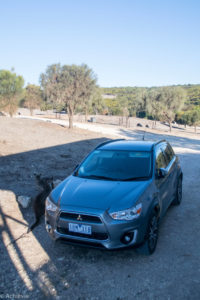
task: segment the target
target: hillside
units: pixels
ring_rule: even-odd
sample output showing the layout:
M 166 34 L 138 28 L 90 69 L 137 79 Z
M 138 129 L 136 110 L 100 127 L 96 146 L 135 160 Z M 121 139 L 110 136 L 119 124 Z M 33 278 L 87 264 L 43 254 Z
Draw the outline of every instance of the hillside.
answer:
M 114 95 L 119 96 L 130 94 L 136 94 L 140 89 L 140 91 L 143 90 L 158 89 L 160 87 L 153 87 L 149 88 L 145 87 L 113 87 L 109 88 L 103 87 L 101 89 L 102 94 L 106 95 L 108 95 L 108 99 L 110 95 Z M 190 84 L 186 85 L 177 85 L 177 86 L 182 88 L 186 91 L 187 95 L 187 104 L 190 105 L 200 105 L 200 84 Z

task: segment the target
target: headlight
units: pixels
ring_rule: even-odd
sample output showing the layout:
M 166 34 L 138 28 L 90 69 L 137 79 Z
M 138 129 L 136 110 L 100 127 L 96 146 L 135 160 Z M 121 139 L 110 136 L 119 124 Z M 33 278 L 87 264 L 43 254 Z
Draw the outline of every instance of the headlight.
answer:
M 47 197 L 46 202 L 46 210 L 49 211 L 55 212 L 57 210 L 57 206 L 48 198 L 50 197 Z
M 111 213 L 110 215 L 113 219 L 118 220 L 132 220 L 139 217 L 141 213 L 142 209 L 142 205 L 141 203 L 132 208 L 125 210 Z

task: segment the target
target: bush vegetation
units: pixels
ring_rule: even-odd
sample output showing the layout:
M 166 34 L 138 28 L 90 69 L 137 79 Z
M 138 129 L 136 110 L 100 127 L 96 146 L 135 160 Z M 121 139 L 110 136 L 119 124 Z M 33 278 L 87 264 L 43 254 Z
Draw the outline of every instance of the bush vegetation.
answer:
M 123 87 L 101 88 L 96 85 L 97 79 L 92 69 L 85 65 L 66 65 L 54 64 L 47 67 L 46 71 L 40 76 L 40 86 L 29 84 L 24 88 L 24 79 L 12 71 L 4 70 L 0 70 L 0 111 L 6 111 L 12 116 L 15 112 L 18 106 L 29 108 L 31 114 L 36 107 L 42 110 L 53 109 L 57 112 L 64 110 L 68 112 L 69 120 L 69 127 L 73 127 L 73 114 L 78 113 L 85 114 L 86 121 L 88 114 L 118 115 L 126 117 L 128 125 L 128 118 L 134 116 L 167 122 L 171 128 L 171 124 L 175 121 L 180 124 L 194 126 L 196 131 L 196 126 L 200 124 L 200 85 L 182 85 L 146 88 L 147 87 Z

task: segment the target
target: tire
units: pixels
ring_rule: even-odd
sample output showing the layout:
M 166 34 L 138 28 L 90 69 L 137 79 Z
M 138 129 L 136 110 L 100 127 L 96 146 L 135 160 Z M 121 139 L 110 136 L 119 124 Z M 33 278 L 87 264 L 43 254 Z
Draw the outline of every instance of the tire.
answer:
M 154 253 L 157 245 L 159 230 L 159 222 L 157 214 L 154 212 L 150 217 L 148 225 L 144 243 L 136 249 L 137 252 L 141 254 L 150 255 Z
M 180 204 L 182 200 L 182 179 L 180 176 L 178 179 L 176 193 L 175 198 L 172 203 L 174 205 L 180 205 Z

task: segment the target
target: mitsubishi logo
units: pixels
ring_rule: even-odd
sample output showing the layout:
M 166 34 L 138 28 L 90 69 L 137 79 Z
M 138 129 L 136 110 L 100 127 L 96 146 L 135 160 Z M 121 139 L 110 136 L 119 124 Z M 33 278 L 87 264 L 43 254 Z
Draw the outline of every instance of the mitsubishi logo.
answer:
M 80 214 L 79 214 L 77 218 L 78 221 L 82 221 L 82 218 Z

